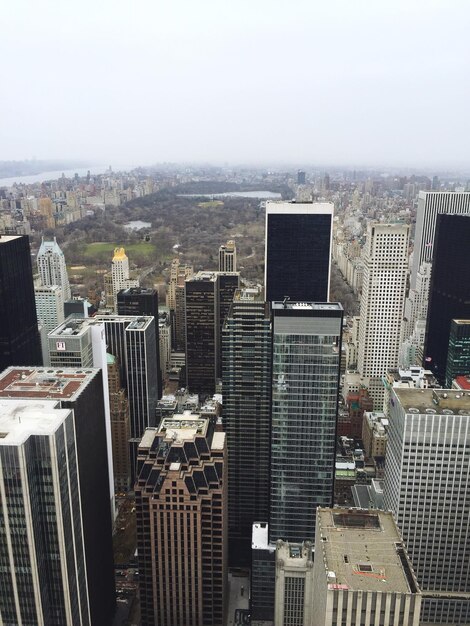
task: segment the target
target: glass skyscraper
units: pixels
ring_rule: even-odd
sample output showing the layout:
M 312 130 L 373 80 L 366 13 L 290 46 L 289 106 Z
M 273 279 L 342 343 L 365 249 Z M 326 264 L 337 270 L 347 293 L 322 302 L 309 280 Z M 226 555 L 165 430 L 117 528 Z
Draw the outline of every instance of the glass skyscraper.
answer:
M 273 314 L 272 428 L 271 435 L 271 493 L 269 535 L 271 542 L 281 538 L 290 542 L 313 541 L 315 534 L 315 516 L 317 506 L 332 506 L 334 483 L 336 427 L 340 369 L 341 341 L 343 310 L 339 303 L 319 303 L 273 302 L 272 306 Z
M 59 402 L 48 400 L 2 400 L 0 402 L 0 624 L 46 625 L 51 626 L 87 626 L 91 625 L 89 599 L 87 590 L 82 513 L 79 491 L 78 469 L 73 410 L 61 409 Z

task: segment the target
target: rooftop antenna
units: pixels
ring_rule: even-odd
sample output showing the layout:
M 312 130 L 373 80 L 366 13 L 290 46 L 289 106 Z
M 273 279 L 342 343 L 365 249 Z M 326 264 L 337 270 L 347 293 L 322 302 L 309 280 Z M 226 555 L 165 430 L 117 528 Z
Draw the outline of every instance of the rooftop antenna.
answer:
M 283 308 L 286 309 L 287 307 L 287 303 L 290 299 L 290 297 L 288 296 L 284 296 L 283 304 Z

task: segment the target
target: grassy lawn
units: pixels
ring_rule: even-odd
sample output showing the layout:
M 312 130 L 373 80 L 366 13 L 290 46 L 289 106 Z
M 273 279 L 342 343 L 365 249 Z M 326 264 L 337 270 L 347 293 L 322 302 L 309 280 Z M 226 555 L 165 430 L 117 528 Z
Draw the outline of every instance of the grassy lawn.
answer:
M 156 248 L 154 244 L 150 242 L 140 242 L 126 245 L 124 244 L 105 242 L 93 242 L 95 243 L 86 244 L 84 251 L 84 255 L 86 258 L 93 259 L 99 258 L 107 255 L 109 258 L 109 262 L 111 262 L 114 250 L 117 247 L 125 247 L 125 249 L 127 256 L 131 257 L 133 252 L 147 257 L 155 257 L 156 253 Z
M 198 206 L 200 208 L 216 208 L 224 205 L 224 202 L 219 200 L 213 200 L 211 201 L 207 201 L 199 203 Z

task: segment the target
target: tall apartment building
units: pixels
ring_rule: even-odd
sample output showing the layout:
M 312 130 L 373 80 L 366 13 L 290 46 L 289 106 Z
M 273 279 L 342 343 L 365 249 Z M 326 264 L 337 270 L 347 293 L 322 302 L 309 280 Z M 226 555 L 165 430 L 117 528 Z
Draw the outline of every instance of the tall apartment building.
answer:
M 8 399 L 27 400 L 35 404 L 48 400 L 54 400 L 60 408 L 73 410 L 77 456 L 86 573 L 91 620 L 91 625 L 112 626 L 115 606 L 115 593 L 112 536 L 112 518 L 109 491 L 108 462 L 106 432 L 104 413 L 102 372 L 95 369 L 80 370 L 65 368 L 56 369 L 36 367 L 11 367 L 0 373 L 0 401 Z M 62 511 L 67 523 L 72 523 L 64 507 Z M 67 543 L 66 550 L 73 550 L 73 543 Z M 74 508 L 74 515 L 78 515 L 79 508 Z
M 270 540 L 275 541 L 280 538 L 292 542 L 313 541 L 315 534 L 315 519 L 314 512 L 318 506 L 331 506 L 333 501 L 337 419 L 343 310 L 340 304 L 329 304 L 284 302 L 276 302 L 272 304 L 273 320 L 273 352 L 271 430 L 271 486 L 269 532 Z
M 0 596 L 0 620 L 2 624 L 31 624 L 54 626 L 87 626 L 91 625 L 86 576 L 81 504 L 79 494 L 77 456 L 73 410 L 61 408 L 57 401 L 0 399 L 0 561 L 1 573 Z
M 237 272 L 237 251 L 235 241 L 229 240 L 226 244 L 219 247 L 219 272 Z
M 111 275 L 113 299 L 113 307 L 116 312 L 117 310 L 117 296 L 119 291 L 134 287 L 139 287 L 139 281 L 135 279 L 130 279 L 129 268 L 129 261 L 124 248 L 120 247 L 115 248 L 111 266 Z
M 280 539 L 276 542 L 275 569 L 275 609 L 274 626 L 309 626 L 312 620 L 315 600 L 313 593 L 313 545 L 308 541 L 301 543 L 293 543 L 285 542 Z
M 131 467 L 131 485 L 133 481 L 138 443 L 146 427 L 155 425 L 155 410 L 158 399 L 161 394 L 159 385 L 155 345 L 157 338 L 156 321 L 154 317 L 146 316 L 99 315 L 93 319 L 104 325 L 107 348 L 108 352 L 116 357 L 119 365 L 121 384 L 126 392 L 129 404 L 130 430 L 129 451 Z
M 115 492 L 127 492 L 130 486 L 130 470 L 129 447 L 130 434 L 129 411 L 129 405 L 125 391 L 122 387 L 120 379 L 119 365 L 116 357 L 108 353 L 107 358 L 107 366 L 109 393 L 110 413 L 112 444 L 112 453 L 114 484 Z
M 221 329 L 235 292 L 239 284 L 239 273 L 226 273 L 201 271 L 187 279 L 185 285 L 186 315 L 186 364 L 187 386 L 193 392 L 207 394 L 211 394 L 215 392 L 217 378 L 221 378 Z
M 189 411 L 162 419 L 159 428 L 147 429 L 139 446 L 136 488 L 137 535 L 142 626 L 222 626 L 225 619 L 225 602 L 227 586 L 226 497 L 226 454 L 225 433 L 216 432 L 214 421 Z
M 266 202 L 265 258 L 265 285 L 267 301 L 281 301 L 288 296 L 292 301 L 309 302 L 327 302 L 329 298 L 329 290 L 331 266 L 332 232 L 334 204 L 327 203 Z
M 393 389 L 384 484 L 384 498 L 385 508 L 392 511 L 404 540 L 419 583 L 423 593 L 422 621 L 427 623 L 466 624 L 470 623 L 470 547 L 468 521 L 470 512 L 470 397 L 460 391 L 433 389 L 398 389 Z
M 457 376 L 470 375 L 470 319 L 454 319 L 451 321 L 446 370 L 446 387 L 451 388 L 454 380 Z
M 167 295 L 167 305 L 170 310 L 170 316 L 172 327 L 172 343 L 176 351 L 185 351 L 186 346 L 185 315 L 185 280 L 193 274 L 193 266 L 181 264 L 179 258 L 174 258 L 171 264 L 170 271 L 170 277 Z
M 50 365 L 49 358 L 49 351 L 47 334 L 64 321 L 64 300 L 61 287 L 56 285 L 50 286 L 35 285 L 34 291 L 35 295 L 35 300 L 38 322 L 42 326 L 41 335 L 41 343 L 42 361 L 44 365 Z
M 229 540 L 233 556 L 242 556 L 242 541 L 249 550 L 253 523 L 258 520 L 267 520 L 269 515 L 270 474 L 269 470 L 270 442 L 271 352 L 272 330 L 269 304 L 264 301 L 264 295 L 258 289 L 241 289 L 236 291 L 229 313 L 225 320 L 222 336 L 223 426 L 227 436 L 229 481 L 228 488 L 228 508 Z
M 156 349 L 158 388 L 158 398 L 160 398 L 162 393 L 162 372 L 160 362 L 160 343 L 158 339 L 159 318 L 158 297 L 158 290 L 149 288 L 134 287 L 121 290 L 117 295 L 117 311 L 118 315 L 151 316 L 155 317 L 155 322 L 157 333 Z
M 409 226 L 400 224 L 384 224 L 372 223 L 368 228 L 366 244 L 363 251 L 364 275 L 360 315 L 358 369 L 368 388 L 376 410 L 382 410 L 384 390 L 382 380 L 387 371 L 397 367 L 401 336 L 401 327 L 403 314 L 408 268 L 408 248 Z
M 29 241 L 27 236 L 18 236 L 0 235 L 0 291 L 2 295 L 0 302 L 0 371 L 11 365 L 27 363 L 33 365 L 38 365 L 42 363 L 41 347 L 36 311 Z
M 61 288 L 64 301 L 71 299 L 71 293 L 64 254 L 58 244 L 55 237 L 52 241 L 44 241 L 43 237 L 37 256 L 37 265 L 41 284 L 46 287 L 57 286 Z
M 403 542 L 391 513 L 375 510 L 319 508 L 317 512 L 317 526 L 313 572 L 313 592 L 314 610 L 309 626 L 362 626 L 381 625 L 420 626 L 421 593 Z M 305 623 L 298 621 L 291 621 L 292 626 L 296 626 Z
M 433 263 L 430 290 L 424 354 L 424 363 L 434 374 L 442 385 L 445 381 L 447 359 L 450 333 L 452 318 L 470 319 L 470 283 L 464 277 L 469 276 L 470 266 L 470 256 L 468 252 L 470 239 L 470 215 L 451 215 L 443 214 L 437 216 Z
M 456 214 L 465 215 L 470 214 L 470 192 L 450 192 L 430 191 L 432 192 L 419 191 L 414 244 L 413 263 L 411 278 L 411 288 L 415 288 L 418 272 L 423 262 L 432 262 L 434 251 L 434 247 L 436 228 L 436 222 L 438 214 Z

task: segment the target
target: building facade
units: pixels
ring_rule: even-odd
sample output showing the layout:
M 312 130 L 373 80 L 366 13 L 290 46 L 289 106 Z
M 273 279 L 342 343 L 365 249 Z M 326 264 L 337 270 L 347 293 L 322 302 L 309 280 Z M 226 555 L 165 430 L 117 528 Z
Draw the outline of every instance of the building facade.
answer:
M 5 624 L 65 626 L 91 626 L 86 575 L 82 523 L 82 512 L 79 494 L 77 455 L 73 412 L 69 409 L 61 409 L 58 401 L 2 400 L 0 402 L 0 557 L 1 576 L 0 593 L 0 621 Z
M 447 388 L 451 388 L 454 380 L 457 376 L 470 375 L 470 319 L 453 319 L 451 322 L 446 369 L 446 379 L 445 384 Z
M 392 511 L 404 540 L 423 594 L 422 622 L 449 624 L 468 624 L 470 620 L 470 545 L 467 521 L 470 515 L 470 398 L 460 391 L 431 389 L 394 389 L 392 393 L 384 487 L 385 508 Z
M 334 205 L 330 203 L 271 202 L 267 201 L 266 206 L 265 251 L 265 285 L 267 301 L 281 301 L 288 296 L 292 301 L 309 302 L 327 302 L 329 298 L 329 290 L 331 267 L 332 232 Z
M 108 626 L 112 625 L 116 603 L 112 538 L 112 517 L 109 486 L 107 442 L 104 409 L 102 372 L 96 369 L 80 370 L 67 368 L 47 369 L 40 367 L 11 367 L 0 373 L 0 400 L 12 399 L 25 400 L 36 404 L 45 400 L 54 400 L 60 408 L 72 410 L 74 421 L 83 535 L 85 555 L 86 581 L 92 625 L 97 624 Z M 70 518 L 64 507 L 62 512 L 71 524 Z M 67 542 L 66 549 L 73 550 L 73 543 Z M 72 513 L 77 516 L 79 509 L 75 508 Z M 66 465 L 60 455 L 61 467 Z M 22 540 L 23 550 L 26 542 Z M 31 626 L 38 622 L 32 621 Z
M 139 446 L 136 488 L 137 535 L 142 626 L 222 626 L 225 618 L 225 600 L 227 587 L 226 494 L 226 454 L 225 433 L 215 432 L 215 423 L 189 411 L 162 420 L 159 428 L 147 429 Z
M 110 412 L 112 445 L 112 452 L 114 487 L 116 493 L 123 492 L 127 492 L 130 486 L 130 470 L 129 447 L 130 434 L 129 411 L 129 405 L 125 391 L 121 385 L 118 360 L 114 355 L 107 354 L 107 364 L 109 395 Z
M 311 624 L 314 603 L 313 588 L 313 545 L 308 541 L 301 543 L 291 543 L 278 540 L 276 546 L 275 563 L 276 567 L 275 580 L 275 613 L 274 626 L 304 626 Z
M 315 534 L 315 511 L 318 506 L 331 506 L 333 498 L 340 364 L 343 310 L 340 304 L 277 302 L 272 304 L 273 320 L 273 350 L 271 432 L 271 484 L 269 529 L 271 542 L 281 538 L 290 542 L 313 541 Z
M 374 402 L 374 409 L 382 410 L 384 389 L 382 379 L 388 370 L 397 367 L 401 337 L 401 329 L 408 271 L 408 248 L 409 226 L 400 224 L 384 224 L 372 223 L 368 228 L 366 244 L 363 251 L 364 275 L 361 305 L 359 337 L 358 370 L 364 381 Z
M 219 272 L 237 272 L 237 251 L 235 241 L 229 240 L 226 244 L 219 247 Z
M 117 311 L 117 296 L 119 291 L 134 287 L 139 287 L 139 281 L 135 279 L 130 279 L 129 266 L 129 261 L 124 248 L 120 247 L 115 248 L 111 266 L 111 279 L 114 311 Z
M 41 345 L 36 312 L 29 240 L 27 236 L 18 236 L 0 235 L 0 291 L 2 295 L 0 302 L 0 371 L 11 365 L 22 364 L 40 365 L 42 362 Z
M 250 547 L 253 523 L 258 520 L 267 520 L 269 515 L 270 472 L 269 467 L 270 434 L 271 360 L 272 327 L 269 304 L 264 301 L 264 294 L 255 289 L 240 289 L 235 292 L 234 300 L 225 321 L 222 334 L 223 390 L 223 426 L 227 436 L 228 458 L 230 480 L 228 485 L 229 519 L 229 539 L 233 555 L 241 555 L 241 542 Z
M 436 233 L 434 247 L 433 266 L 431 280 L 424 352 L 424 365 L 430 368 L 441 384 L 445 384 L 447 360 L 452 319 L 470 319 L 470 282 L 461 277 L 468 276 L 470 269 L 470 256 L 467 251 L 470 239 L 470 215 L 455 215 L 439 214 L 436 220 Z
M 216 380 L 221 377 L 222 368 L 221 359 L 221 333 L 223 322 L 228 312 L 235 292 L 239 284 L 239 273 L 226 273 L 201 271 L 187 279 L 185 284 L 186 334 L 186 366 L 187 386 L 192 392 L 212 395 L 216 389 Z
M 411 288 L 415 288 L 417 276 L 419 270 L 423 262 L 432 262 L 434 251 L 437 215 L 442 214 L 450 214 L 465 215 L 470 214 L 470 192 L 431 191 L 431 192 L 420 191 L 418 198 L 418 206 L 416 220 L 413 260 L 413 265 L 411 275 Z

